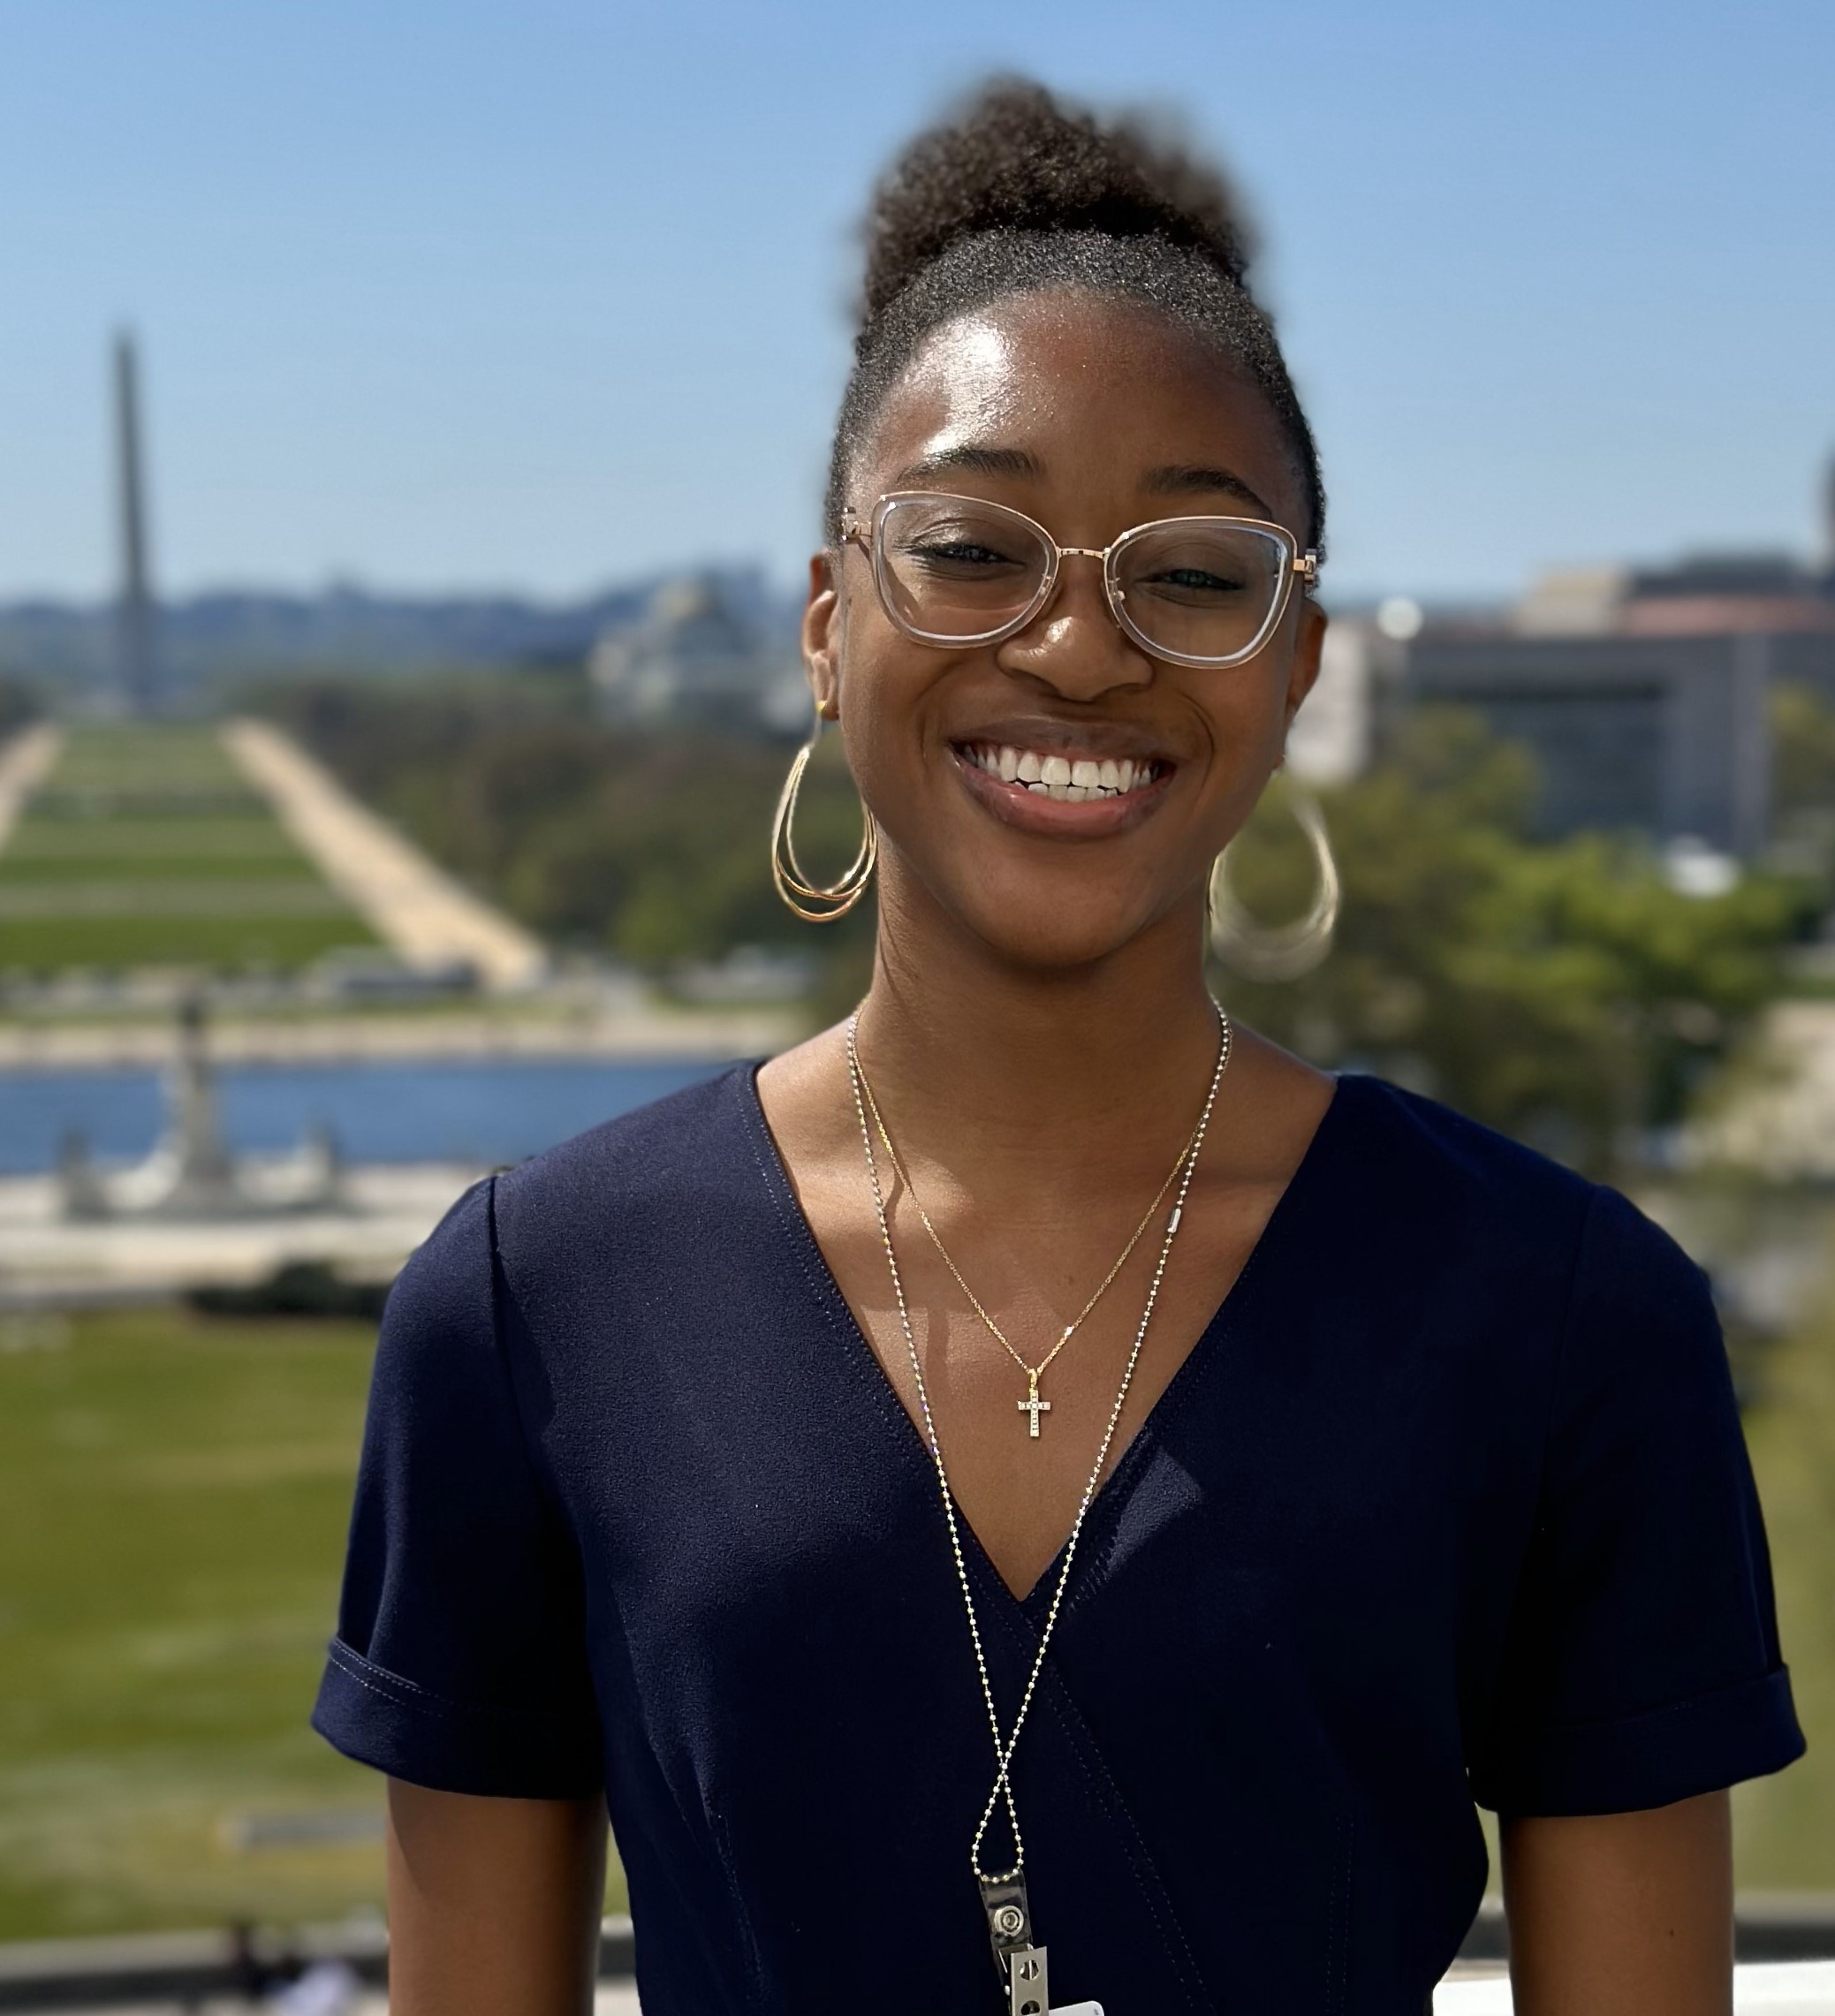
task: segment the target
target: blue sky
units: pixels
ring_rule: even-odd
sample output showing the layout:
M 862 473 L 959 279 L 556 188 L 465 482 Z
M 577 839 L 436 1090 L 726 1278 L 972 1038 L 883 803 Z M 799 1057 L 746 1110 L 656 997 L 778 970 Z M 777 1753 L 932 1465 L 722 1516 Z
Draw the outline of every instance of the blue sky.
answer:
M 1331 583 L 1340 594 L 1507 592 L 1543 565 L 1718 546 L 1811 545 L 1821 466 L 1835 443 L 1835 21 L 1826 0 L 1498 4 L 1007 0 L 1005 5 L 581 4 L 581 0 L 0 0 L 0 594 L 95 592 L 110 572 L 103 391 L 107 333 L 130 318 L 145 346 L 157 570 L 166 588 L 353 579 L 380 586 L 572 593 L 689 557 L 755 557 L 787 580 L 810 546 L 827 432 L 844 366 L 853 223 L 873 172 L 906 132 L 988 68 L 1017 65 L 1085 95 L 1170 104 L 1232 164 L 1268 239 L 1261 275 L 1322 441 L 1333 508 Z

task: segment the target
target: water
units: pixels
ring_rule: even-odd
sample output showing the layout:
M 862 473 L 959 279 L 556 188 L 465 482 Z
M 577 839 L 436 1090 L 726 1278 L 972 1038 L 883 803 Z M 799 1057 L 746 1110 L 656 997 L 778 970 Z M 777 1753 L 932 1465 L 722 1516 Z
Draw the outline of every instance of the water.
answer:
M 330 1125 L 347 1158 L 355 1163 L 457 1161 L 489 1166 L 514 1162 L 597 1123 L 714 1074 L 725 1066 L 706 1063 L 564 1058 L 519 1058 L 469 1061 L 391 1061 L 277 1066 L 223 1066 L 216 1074 L 224 1132 L 236 1152 L 277 1152 L 292 1148 L 315 1125 Z M 135 1160 L 149 1152 L 163 1126 L 164 1112 L 160 1074 L 146 1069 L 0 1072 L 0 1174 L 36 1173 L 52 1169 L 65 1131 L 80 1128 L 95 1156 L 110 1162 Z

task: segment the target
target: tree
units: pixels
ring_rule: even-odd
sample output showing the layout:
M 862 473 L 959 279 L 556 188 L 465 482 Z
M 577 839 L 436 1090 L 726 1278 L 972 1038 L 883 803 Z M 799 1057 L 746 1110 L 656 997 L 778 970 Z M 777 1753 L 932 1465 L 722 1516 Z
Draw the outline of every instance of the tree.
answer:
M 1669 887 L 1647 843 L 1602 834 L 1540 844 L 1528 835 L 1535 774 L 1528 751 L 1491 739 L 1471 717 L 1430 710 L 1411 718 L 1372 773 L 1325 796 L 1345 894 L 1338 939 L 1330 960 L 1302 981 L 1274 987 L 1221 975 L 1223 997 L 1251 1023 L 1322 1065 L 1376 1070 L 1588 1170 L 1607 1171 L 1641 1131 L 1679 1119 L 1698 1080 L 1779 988 L 1781 954 L 1816 914 L 1817 893 L 1801 883 L 1753 872 L 1718 898 L 1690 898 Z M 1310 854 L 1293 831 L 1263 812 L 1232 853 L 1233 883 L 1253 911 L 1273 918 L 1294 913 L 1306 904 Z

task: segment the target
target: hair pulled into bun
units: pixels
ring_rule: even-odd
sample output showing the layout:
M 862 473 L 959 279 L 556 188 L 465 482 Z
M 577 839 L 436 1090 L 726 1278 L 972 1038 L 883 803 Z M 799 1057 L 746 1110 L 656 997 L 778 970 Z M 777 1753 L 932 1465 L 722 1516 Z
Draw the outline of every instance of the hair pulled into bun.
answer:
M 1141 302 L 1211 344 L 1262 390 L 1290 440 L 1308 502 L 1308 542 L 1322 544 L 1323 496 L 1316 447 L 1268 317 L 1253 299 L 1247 278 L 1255 244 L 1223 174 L 1139 115 L 1107 118 L 1062 102 L 1038 83 L 1010 76 L 989 81 L 949 118 L 915 136 L 876 184 L 864 224 L 867 252 L 852 373 L 841 406 L 826 497 L 827 535 L 833 542 L 850 497 L 853 463 L 886 395 L 931 331 L 1013 294 L 1066 287 Z
M 994 231 L 1029 233 L 1078 231 L 1116 239 L 1150 239 L 1199 253 L 1229 279 L 1242 285 L 1255 247 L 1229 187 L 1217 170 L 1153 133 L 1143 118 L 1124 115 L 1105 125 L 1091 111 L 1063 106 L 1042 86 L 1021 78 L 999 78 L 984 86 L 954 117 L 916 136 L 876 186 L 866 223 L 868 254 L 861 303 L 863 323 L 880 316 L 914 276 L 959 240 Z

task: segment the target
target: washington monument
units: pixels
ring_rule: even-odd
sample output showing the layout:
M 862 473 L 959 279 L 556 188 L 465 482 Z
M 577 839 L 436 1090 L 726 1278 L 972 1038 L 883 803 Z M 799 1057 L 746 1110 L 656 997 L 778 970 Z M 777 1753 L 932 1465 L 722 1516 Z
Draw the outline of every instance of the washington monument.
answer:
M 154 607 L 149 589 L 136 360 L 133 337 L 125 330 L 117 335 L 112 351 L 120 574 L 117 623 L 117 671 L 118 693 L 127 713 L 143 717 L 155 711 L 157 698 Z

